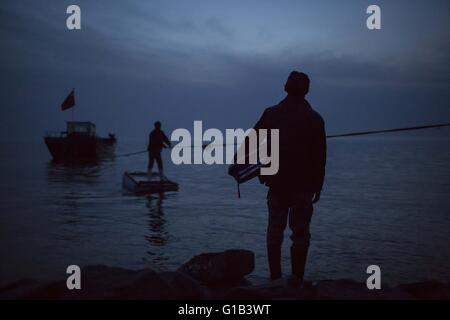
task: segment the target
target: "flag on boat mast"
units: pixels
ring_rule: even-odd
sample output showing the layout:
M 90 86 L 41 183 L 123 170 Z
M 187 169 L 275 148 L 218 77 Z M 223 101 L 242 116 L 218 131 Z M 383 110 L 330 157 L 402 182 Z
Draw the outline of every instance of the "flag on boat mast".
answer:
M 74 89 L 72 89 L 72 90 L 61 105 L 61 110 L 64 111 L 68 109 L 73 107 L 75 104 Z

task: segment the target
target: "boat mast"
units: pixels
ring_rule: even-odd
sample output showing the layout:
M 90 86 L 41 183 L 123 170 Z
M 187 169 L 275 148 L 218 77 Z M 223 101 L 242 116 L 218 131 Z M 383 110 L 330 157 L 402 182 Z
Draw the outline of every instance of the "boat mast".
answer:
M 72 121 L 73 123 L 74 119 L 74 107 L 70 108 L 73 109 L 71 111 Z M 72 92 L 74 92 L 74 88 L 72 88 Z

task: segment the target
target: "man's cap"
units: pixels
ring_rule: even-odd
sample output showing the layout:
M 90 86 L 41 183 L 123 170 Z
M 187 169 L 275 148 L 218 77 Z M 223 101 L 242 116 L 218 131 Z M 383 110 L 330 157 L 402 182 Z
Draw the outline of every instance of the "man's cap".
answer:
M 292 71 L 289 76 L 286 82 L 284 89 L 288 94 L 303 96 L 305 96 L 309 91 L 310 81 L 308 76 L 304 73 L 296 71 Z

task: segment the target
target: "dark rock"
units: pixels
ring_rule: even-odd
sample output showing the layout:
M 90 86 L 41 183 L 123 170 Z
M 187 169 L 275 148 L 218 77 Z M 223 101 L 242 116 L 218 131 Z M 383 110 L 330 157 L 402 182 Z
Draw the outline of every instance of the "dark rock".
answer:
M 266 292 L 262 291 L 259 290 L 252 287 L 236 287 L 230 289 L 215 297 L 212 299 L 227 300 L 263 300 L 272 299 L 272 297 L 268 297 Z
M 60 281 L 56 281 L 41 285 L 20 297 L 18 297 L 19 299 L 34 300 L 58 300 L 62 299 L 67 293 L 66 281 L 61 280 Z
M 380 295 L 382 294 L 381 290 L 368 290 L 365 283 L 359 283 L 355 281 L 346 279 L 340 279 L 338 280 L 327 280 L 319 281 L 315 284 L 316 292 L 316 299 L 323 300 L 367 300 L 380 299 Z
M 326 280 L 320 281 L 315 284 L 316 296 L 315 298 L 319 300 L 414 300 L 415 298 L 406 291 L 398 287 L 396 288 L 392 288 L 384 286 L 379 290 L 376 289 L 372 290 L 368 289 L 365 283 L 359 283 L 352 280 L 344 279 L 338 280 Z
M 17 297 L 25 299 L 63 300 L 82 299 L 88 300 L 109 299 L 119 299 L 123 300 L 130 299 L 140 299 L 144 300 L 159 299 L 201 299 L 205 296 L 203 289 L 195 280 L 184 274 L 176 272 L 169 272 L 157 273 L 151 269 L 137 270 L 129 270 L 121 268 L 102 266 L 88 266 L 81 269 L 82 278 L 81 285 L 81 290 L 68 290 L 66 286 L 66 281 L 56 281 L 48 284 L 35 287 L 29 292 Z
M 169 285 L 172 290 L 170 299 L 185 300 L 197 300 L 205 298 L 205 291 L 203 287 L 195 280 L 189 276 L 183 273 L 179 272 L 164 272 L 159 274 L 162 279 Z
M 406 291 L 399 288 L 395 288 L 389 289 L 391 288 L 385 288 L 387 289 L 382 289 L 382 294 L 380 298 L 380 299 L 387 300 L 414 300 L 417 299 Z
M 0 300 L 13 300 L 21 297 L 38 288 L 41 284 L 37 280 L 31 279 L 22 279 L 24 280 L 15 281 L 11 283 L 4 286 L 0 287 Z
M 305 281 L 300 287 L 293 285 L 287 285 L 284 295 L 280 299 L 286 298 L 290 299 L 307 300 L 312 300 L 316 299 L 316 295 L 317 295 L 316 289 L 311 282 L 307 282 Z
M 194 257 L 177 270 L 188 275 L 205 285 L 218 285 L 240 280 L 246 275 L 253 271 L 255 263 L 254 253 L 247 250 L 229 250 L 219 253 L 207 253 L 198 255 Z
M 66 286 L 66 279 L 43 284 L 33 280 L 27 280 L 17 281 L 0 288 L 0 299 L 46 299 L 50 300 L 85 299 L 89 300 L 104 299 L 159 299 L 194 300 L 207 299 L 248 300 L 298 299 L 308 299 L 371 300 L 375 299 L 394 300 L 429 299 L 450 299 L 450 283 L 426 282 L 400 285 L 394 288 L 383 286 L 381 290 L 368 290 L 366 284 L 344 279 L 319 281 L 313 284 L 306 282 L 300 286 L 290 278 L 274 281 L 268 281 L 261 279 L 257 285 L 253 285 L 243 277 L 254 269 L 254 256 L 252 252 L 243 250 L 232 250 L 221 253 L 210 253 L 197 256 L 182 266 L 179 271 L 158 273 L 150 269 L 138 270 L 130 270 L 121 268 L 102 266 L 85 266 L 81 272 L 81 290 L 68 290 Z
M 273 281 L 268 281 L 255 286 L 234 288 L 227 293 L 224 298 L 227 299 L 261 300 L 288 299 L 292 299 L 311 300 L 315 298 L 315 289 L 310 282 L 306 282 L 302 285 L 292 285 L 286 278 L 281 280 Z
M 252 284 L 249 280 L 245 278 L 241 278 L 240 280 L 236 281 L 232 281 L 225 283 L 209 285 L 210 286 L 204 287 L 207 289 L 205 293 L 205 299 L 212 300 L 222 299 L 226 299 L 226 297 L 230 295 L 230 291 L 234 291 L 236 289 L 244 289 L 248 288 L 252 286 Z
M 159 299 L 170 298 L 171 294 L 171 288 L 159 277 L 157 273 L 149 269 L 137 271 L 114 267 L 100 266 L 89 266 L 82 268 L 81 275 L 81 290 L 68 290 L 66 286 L 66 281 L 57 281 L 40 287 L 22 298 L 29 299 L 48 299 L 57 300 L 80 299 L 94 300 L 103 299 Z
M 168 283 L 164 281 L 160 275 L 154 271 L 149 269 L 147 270 L 142 270 L 122 283 L 116 283 L 113 288 L 112 293 L 112 299 L 132 299 L 136 300 L 171 299 L 174 295 L 174 291 Z
M 143 271 L 138 271 L 115 267 L 111 267 L 100 265 L 82 267 L 81 273 L 81 290 L 68 290 L 66 284 L 66 280 L 55 281 L 41 286 L 26 296 L 26 298 L 33 299 L 92 299 L 114 299 L 118 294 L 117 292 L 145 272 L 155 273 L 151 270 Z
M 421 282 L 419 283 L 405 284 L 397 286 L 397 288 L 406 292 L 416 299 L 425 300 L 450 300 L 450 283 L 426 282 Z

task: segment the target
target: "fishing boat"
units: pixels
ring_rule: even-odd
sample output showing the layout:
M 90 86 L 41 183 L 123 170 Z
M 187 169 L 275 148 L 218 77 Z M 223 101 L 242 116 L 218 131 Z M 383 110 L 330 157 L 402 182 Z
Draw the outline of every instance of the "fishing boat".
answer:
M 178 184 L 164 177 L 161 181 L 158 174 L 152 174 L 150 177 L 147 172 L 125 172 L 122 177 L 122 184 L 125 189 L 136 194 L 145 194 L 160 193 L 172 191 L 178 191 Z
M 117 141 L 115 135 L 110 133 L 107 137 L 98 137 L 96 134 L 96 126 L 93 122 L 70 121 L 66 121 L 67 126 L 66 131 L 58 132 L 47 132 L 44 138 L 45 143 L 50 153 L 55 161 L 73 161 L 96 160 L 100 159 L 105 155 L 111 154 L 113 152 L 113 148 Z

